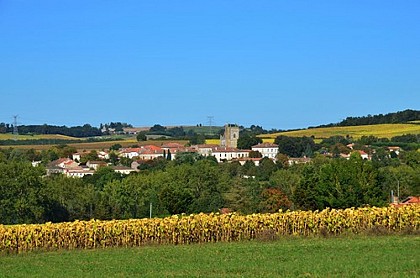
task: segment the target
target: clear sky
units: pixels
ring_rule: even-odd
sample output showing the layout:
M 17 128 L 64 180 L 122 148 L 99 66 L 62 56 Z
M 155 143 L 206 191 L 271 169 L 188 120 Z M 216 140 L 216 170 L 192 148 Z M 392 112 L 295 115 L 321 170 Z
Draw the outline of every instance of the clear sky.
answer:
M 12 123 L 14 115 L 18 115 L 19 124 L 48 124 L 73 126 L 87 123 L 97 126 L 101 123 L 122 121 L 138 126 L 154 125 L 208 124 L 208 116 L 213 116 L 213 124 L 235 123 L 246 126 L 257 124 L 265 128 L 290 129 L 337 122 L 348 116 L 361 116 L 420 108 L 420 1 L 347 1 L 217 0 L 206 1 L 188 0 L 126 0 L 122 1 L 96 0 L 0 0 L 0 122 Z

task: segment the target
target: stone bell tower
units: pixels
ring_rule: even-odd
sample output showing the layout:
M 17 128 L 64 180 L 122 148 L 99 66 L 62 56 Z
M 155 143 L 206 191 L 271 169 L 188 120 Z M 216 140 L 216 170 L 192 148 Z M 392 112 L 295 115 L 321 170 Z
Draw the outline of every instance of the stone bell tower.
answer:
M 225 127 L 225 131 L 223 136 L 222 134 L 220 138 L 221 146 L 222 147 L 233 148 L 237 148 L 237 143 L 239 136 L 239 127 L 235 124 L 226 124 Z

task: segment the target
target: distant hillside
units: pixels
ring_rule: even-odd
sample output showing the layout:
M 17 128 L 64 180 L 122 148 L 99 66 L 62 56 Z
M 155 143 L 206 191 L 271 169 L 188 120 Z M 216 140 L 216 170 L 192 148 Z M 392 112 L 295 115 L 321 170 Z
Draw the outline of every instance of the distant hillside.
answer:
M 45 125 L 23 125 L 17 126 L 19 134 L 28 135 L 47 135 L 56 134 L 73 137 L 90 137 L 103 135 L 100 129 L 87 124 L 80 126 L 69 127 L 65 126 L 58 126 L 43 124 Z M 0 134 L 13 133 L 13 125 L 8 124 L 4 123 L 0 123 Z
M 344 120 L 338 123 L 334 124 L 333 123 L 316 127 L 308 127 L 311 128 L 327 127 L 338 126 L 356 126 L 365 125 L 388 124 L 406 123 L 420 120 L 420 111 L 407 109 L 407 110 L 397 112 L 393 113 L 375 115 L 371 115 L 359 117 L 348 117 Z
M 420 134 L 420 124 L 416 123 L 412 123 L 408 124 L 383 124 L 371 125 L 349 126 L 342 126 L 326 127 L 314 128 L 291 131 L 282 132 L 270 134 L 262 134 L 257 137 L 264 138 L 275 138 L 280 135 L 295 137 L 312 136 L 316 139 L 321 139 L 339 135 L 341 136 L 345 136 L 349 135 L 355 139 L 359 139 L 363 136 L 367 136 L 372 135 L 381 138 L 387 138 L 391 139 L 392 137 L 407 134 Z
M 32 135 L 21 135 L 23 134 L 15 135 L 10 133 L 4 134 L 0 134 L 0 140 L 39 140 L 43 139 L 52 140 L 64 140 L 75 141 L 79 141 L 82 139 L 80 138 L 63 135 L 57 134 L 52 134 Z

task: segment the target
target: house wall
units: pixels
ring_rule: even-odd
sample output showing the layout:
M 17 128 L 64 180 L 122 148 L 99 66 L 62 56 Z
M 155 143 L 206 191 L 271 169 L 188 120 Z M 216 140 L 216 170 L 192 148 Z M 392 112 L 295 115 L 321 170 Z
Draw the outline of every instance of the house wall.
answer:
M 278 148 L 274 147 L 268 147 L 260 148 L 252 147 L 253 152 L 254 151 L 257 151 L 261 153 L 263 157 L 267 157 L 271 159 L 275 159 L 278 153 Z

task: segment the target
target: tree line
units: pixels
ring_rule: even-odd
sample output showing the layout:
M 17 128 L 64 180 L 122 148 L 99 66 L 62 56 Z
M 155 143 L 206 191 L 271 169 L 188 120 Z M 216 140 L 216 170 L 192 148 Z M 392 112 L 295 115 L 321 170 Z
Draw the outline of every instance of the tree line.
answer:
M 59 126 L 43 124 L 44 125 L 19 125 L 18 130 L 19 134 L 23 134 L 27 135 L 34 134 L 58 134 L 75 137 L 90 137 L 103 135 L 100 129 L 87 124 L 80 126 L 66 127 L 68 126 Z M 0 133 L 13 133 L 13 125 L 8 124 L 4 123 L 0 123 Z
M 9 149 L 0 151 L 0 223 L 6 224 L 72 221 L 76 219 L 120 219 L 148 217 L 152 205 L 152 216 L 157 217 L 183 213 L 216 212 L 223 208 L 245 214 L 257 212 L 274 212 L 280 209 L 286 210 L 358 207 L 368 205 L 383 206 L 389 203 L 391 190 L 397 191 L 397 185 L 402 198 L 411 195 L 420 195 L 420 152 L 410 151 L 400 154 L 400 158 L 392 158 L 388 156 L 386 162 L 379 158 L 370 161 L 364 160 L 355 152 L 348 160 L 317 155 L 307 164 L 290 165 L 286 160 L 280 160 L 276 163 L 267 158 L 261 159 L 259 167 L 250 161 L 242 165 L 237 162 L 227 163 L 217 163 L 213 157 L 205 157 L 192 153 L 181 154 L 174 160 L 158 159 L 142 164 L 140 172 L 128 175 L 122 175 L 107 167 L 100 168 L 94 175 L 81 178 L 68 178 L 61 174 L 46 176 L 44 166 L 33 167 L 30 162 L 34 156 L 41 155 L 46 163 L 60 155 L 65 155 L 71 151 L 67 148 L 59 148 L 39 153 L 33 150 L 25 150 Z
M 325 125 L 317 126 L 320 127 L 346 126 L 370 125 L 381 124 L 387 124 L 406 123 L 412 121 L 420 121 L 420 110 L 415 110 L 407 109 L 407 110 L 395 112 L 386 114 L 370 115 L 359 117 L 348 117 L 342 121 L 338 123 L 333 123 Z M 317 128 L 315 127 L 309 127 L 312 128 Z

